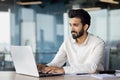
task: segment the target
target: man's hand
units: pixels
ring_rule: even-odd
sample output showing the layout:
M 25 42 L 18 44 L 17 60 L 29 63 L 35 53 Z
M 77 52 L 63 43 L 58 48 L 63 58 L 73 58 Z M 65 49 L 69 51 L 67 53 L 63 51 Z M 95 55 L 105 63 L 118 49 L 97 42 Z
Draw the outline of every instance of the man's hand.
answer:
M 46 73 L 59 73 L 64 74 L 65 73 L 63 68 L 54 66 L 48 66 L 50 67 L 45 67 L 44 70 Z
M 44 72 L 45 72 L 45 68 L 48 66 L 42 64 L 38 64 L 37 67 L 39 71 Z
M 63 68 L 54 66 L 45 66 L 47 65 L 38 64 L 38 66 L 37 64 L 38 70 L 42 71 L 44 73 L 59 73 L 64 74 L 65 73 Z

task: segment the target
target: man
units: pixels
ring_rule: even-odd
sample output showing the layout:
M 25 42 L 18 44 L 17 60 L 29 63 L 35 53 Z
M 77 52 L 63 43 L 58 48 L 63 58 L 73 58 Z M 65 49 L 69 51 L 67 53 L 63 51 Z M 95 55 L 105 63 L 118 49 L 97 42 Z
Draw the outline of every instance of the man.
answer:
M 64 41 L 60 48 L 55 57 L 47 66 L 39 64 L 38 67 L 39 70 L 42 70 L 42 72 L 49 73 L 59 73 L 70 74 L 87 73 L 94 73 L 98 71 L 103 70 L 103 63 L 102 65 L 103 60 L 102 57 L 103 59 L 104 42 L 103 40 L 98 37 L 95 36 L 87 32 L 88 29 L 90 25 L 90 18 L 91 20 L 89 13 L 82 9 L 74 10 L 73 9 L 69 11 L 68 15 L 70 19 L 69 22 L 71 30 L 71 33 L 73 38 L 70 38 Z M 69 65 L 70 66 L 63 66 L 66 61 L 68 61 Z

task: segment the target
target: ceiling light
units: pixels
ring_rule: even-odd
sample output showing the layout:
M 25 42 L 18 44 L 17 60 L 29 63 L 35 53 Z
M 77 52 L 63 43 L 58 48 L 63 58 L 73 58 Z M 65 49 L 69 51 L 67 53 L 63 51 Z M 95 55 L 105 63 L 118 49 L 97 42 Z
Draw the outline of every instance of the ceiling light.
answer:
M 1 0 L 3 2 L 6 0 Z
M 33 5 L 38 4 L 42 4 L 42 2 L 40 1 L 33 1 L 35 2 L 31 1 L 33 2 L 16 2 L 17 4 L 22 5 Z
M 102 9 L 99 7 L 92 7 L 90 8 L 83 8 L 84 10 L 89 11 L 94 11 Z
M 118 1 L 110 0 L 99 0 L 102 2 L 114 4 L 119 4 L 119 2 Z
M 102 8 L 98 7 L 93 7 L 89 8 L 81 8 L 87 11 L 91 11 L 100 10 Z M 79 8 L 71 8 L 74 9 L 81 9 Z

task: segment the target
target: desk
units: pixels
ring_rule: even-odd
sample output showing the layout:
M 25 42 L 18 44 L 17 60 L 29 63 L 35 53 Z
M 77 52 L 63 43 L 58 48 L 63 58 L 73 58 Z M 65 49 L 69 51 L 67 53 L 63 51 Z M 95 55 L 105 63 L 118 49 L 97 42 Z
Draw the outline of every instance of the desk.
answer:
M 17 74 L 16 73 L 11 71 L 12 72 L 8 71 L 3 71 L 5 72 L 1 71 L 0 72 L 0 80 L 98 80 L 98 79 L 91 77 L 88 75 L 65 75 L 61 76 L 47 77 L 40 77 L 40 78 L 23 75 Z M 120 80 L 120 78 L 118 79 L 119 78 L 115 79 L 103 79 L 106 80 Z

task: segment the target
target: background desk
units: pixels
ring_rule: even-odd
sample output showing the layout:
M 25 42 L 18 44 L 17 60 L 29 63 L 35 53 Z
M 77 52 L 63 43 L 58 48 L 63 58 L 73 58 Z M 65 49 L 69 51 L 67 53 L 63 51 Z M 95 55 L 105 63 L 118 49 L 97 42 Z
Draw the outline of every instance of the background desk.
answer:
M 41 78 L 34 77 L 23 75 L 17 74 L 14 72 L 4 71 L 6 72 L 0 71 L 0 80 L 98 80 L 98 79 L 85 75 L 65 75 L 61 76 L 47 77 L 39 77 Z M 119 78 L 115 79 L 104 79 L 107 80 L 120 80 L 120 78 L 118 79 Z

